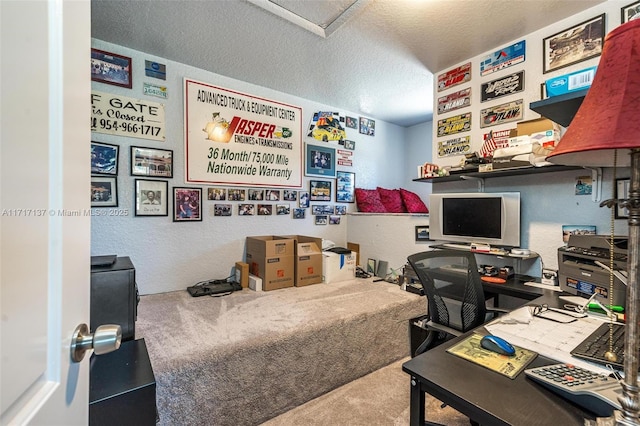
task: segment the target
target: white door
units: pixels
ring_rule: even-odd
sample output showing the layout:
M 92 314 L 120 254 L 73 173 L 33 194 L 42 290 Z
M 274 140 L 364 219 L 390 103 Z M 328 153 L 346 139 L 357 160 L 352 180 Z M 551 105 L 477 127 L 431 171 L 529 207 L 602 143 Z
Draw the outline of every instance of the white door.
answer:
M 1 424 L 71 425 L 88 423 L 88 389 L 89 357 L 79 364 L 70 360 L 70 342 L 73 331 L 79 323 L 89 323 L 90 237 L 90 163 L 90 71 L 90 3 L 86 1 L 0 0 L 0 115 L 0 280 Z

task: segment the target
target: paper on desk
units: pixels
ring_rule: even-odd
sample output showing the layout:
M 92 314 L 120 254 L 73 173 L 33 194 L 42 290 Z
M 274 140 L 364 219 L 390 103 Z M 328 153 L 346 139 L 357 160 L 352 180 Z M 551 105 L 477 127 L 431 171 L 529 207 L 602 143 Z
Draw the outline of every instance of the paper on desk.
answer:
M 561 290 L 559 286 L 557 286 L 549 285 L 535 282 L 525 282 L 524 285 L 540 288 L 547 289 L 558 292 L 562 291 Z
M 569 352 L 579 344 L 601 325 L 600 321 L 591 317 L 581 318 L 569 323 L 560 323 L 537 317 L 532 317 L 528 323 L 517 322 L 511 323 L 505 323 L 501 321 L 495 321 L 485 326 L 489 332 L 506 340 L 513 344 L 536 352 L 551 359 L 580 366 L 589 370 L 603 374 L 610 374 L 609 370 L 600 365 L 582 360 L 571 356 Z M 521 310 L 529 311 L 528 305 L 511 312 L 505 316 L 515 315 L 517 319 L 526 316 Z

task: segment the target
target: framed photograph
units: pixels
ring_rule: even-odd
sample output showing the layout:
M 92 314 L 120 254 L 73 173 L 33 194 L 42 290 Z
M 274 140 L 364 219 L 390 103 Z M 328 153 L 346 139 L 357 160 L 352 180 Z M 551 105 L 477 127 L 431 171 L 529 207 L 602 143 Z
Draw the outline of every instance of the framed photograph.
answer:
M 305 219 L 306 215 L 306 209 L 304 208 L 294 208 L 293 211 L 293 219 Z
M 214 204 L 214 216 L 231 216 L 232 214 L 232 205 L 230 204 Z
M 225 188 L 207 188 L 207 200 L 225 201 L 227 192 Z
M 307 191 L 299 191 L 299 195 L 298 206 L 300 208 L 308 208 L 309 206 L 309 192 Z
M 195 221 L 202 221 L 202 188 L 178 187 L 174 187 L 174 198 L 174 213 L 173 220 L 174 222 Z
M 123 87 L 132 89 L 132 59 L 128 57 L 92 48 L 91 51 L 91 80 L 99 82 Z
M 342 171 L 336 171 L 336 193 L 335 200 L 336 202 L 351 203 L 355 203 L 355 173 Z
M 148 148 L 135 146 L 131 146 L 131 176 L 158 177 L 173 178 L 173 151 L 153 148 Z
M 238 214 L 241 216 L 255 215 L 255 205 L 253 204 L 239 204 L 238 207 Z
M 91 173 L 94 174 L 113 175 L 117 175 L 118 169 L 118 164 L 119 146 L 115 145 L 91 141 Z
M 328 221 L 328 216 L 324 215 L 319 215 L 315 216 L 315 224 L 318 225 L 327 225 Z
M 625 23 L 632 19 L 636 15 L 640 14 L 640 1 L 637 1 L 621 8 L 621 23 Z
M 260 215 L 272 215 L 273 213 L 273 205 L 269 204 L 258 204 L 257 208 L 258 212 L 257 214 Z
M 265 200 L 268 201 L 280 201 L 281 194 L 280 190 L 276 190 L 268 189 L 265 192 Z
M 596 235 L 596 225 L 562 225 L 562 233 L 563 237 L 562 238 L 564 243 L 567 243 L 571 235 Z
M 605 34 L 605 13 L 587 21 L 583 22 L 565 30 L 543 39 L 543 74 L 552 71 L 601 55 Z
M 285 190 L 287 189 L 283 190 L 283 201 L 297 201 L 297 195 L 298 191 L 292 190 Z
M 289 204 L 276 204 L 276 215 L 288 215 L 291 213 L 291 209 Z
M 360 117 L 359 122 L 359 133 L 371 136 L 375 136 L 375 121 L 364 117 Z
M 118 207 L 117 186 L 117 181 L 116 177 L 91 176 L 91 207 Z
M 423 241 L 430 241 L 429 234 L 429 226 L 415 226 L 415 240 L 416 242 Z
M 346 215 L 347 213 L 347 206 L 343 205 L 336 205 L 335 208 L 335 214 L 338 215 Z
M 347 140 L 346 141 L 345 139 L 344 144 L 345 149 L 350 150 L 355 150 L 355 141 Z
M 228 194 L 228 201 L 245 201 L 246 197 L 246 189 L 229 188 L 227 192 Z
M 356 118 L 348 116 L 346 116 L 345 119 L 345 124 L 347 128 L 351 128 L 356 129 L 358 128 L 358 122 Z
M 331 201 L 331 187 L 332 185 L 330 181 L 309 180 L 310 189 L 309 194 L 310 194 L 309 201 Z
M 618 201 L 622 200 L 626 200 L 629 198 L 630 180 L 629 178 L 624 178 L 620 179 L 616 179 L 616 186 L 615 197 Z M 615 218 L 623 219 L 629 217 L 629 213 L 627 208 L 616 203 Z
M 330 215 L 329 218 L 329 224 L 332 225 L 339 225 L 341 220 L 341 217 L 338 215 Z
M 248 200 L 251 201 L 263 201 L 264 199 L 264 194 L 265 190 L 263 189 L 249 189 L 248 192 Z
M 371 274 L 375 274 L 376 272 L 376 260 L 374 259 L 369 258 L 367 262 L 367 267 L 366 272 Z
M 168 181 L 135 179 L 135 185 L 134 189 L 135 197 L 135 216 L 168 216 Z
M 336 154 L 335 149 L 327 146 L 321 146 L 306 144 L 306 156 L 305 154 L 306 164 L 305 173 L 307 176 L 336 177 Z

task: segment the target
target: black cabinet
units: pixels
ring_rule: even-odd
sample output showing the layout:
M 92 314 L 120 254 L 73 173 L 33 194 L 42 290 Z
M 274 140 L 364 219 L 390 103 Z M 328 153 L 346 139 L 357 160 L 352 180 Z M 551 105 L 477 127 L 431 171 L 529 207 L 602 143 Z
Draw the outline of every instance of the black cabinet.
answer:
M 117 257 L 114 263 L 106 265 L 92 266 L 91 271 L 90 328 L 92 333 L 99 325 L 112 324 L 119 324 L 122 328 L 122 340 L 126 341 L 135 339 L 135 323 L 137 316 L 138 293 L 135 278 L 135 269 L 129 257 Z
M 134 426 L 155 425 L 157 420 L 156 399 L 156 385 L 153 371 L 144 339 L 125 341 L 117 351 L 98 356 L 93 355 L 90 360 L 89 426 L 129 425 Z

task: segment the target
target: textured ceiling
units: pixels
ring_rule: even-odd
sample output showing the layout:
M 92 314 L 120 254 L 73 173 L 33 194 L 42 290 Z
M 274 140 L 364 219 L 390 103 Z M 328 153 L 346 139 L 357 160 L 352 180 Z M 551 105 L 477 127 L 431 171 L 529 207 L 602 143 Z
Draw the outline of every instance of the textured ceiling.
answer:
M 151 0 L 92 0 L 92 37 L 117 44 L 247 82 L 403 126 L 408 126 L 431 120 L 433 112 L 433 73 L 495 48 L 600 3 L 606 0 L 227 0 L 175 1 Z

